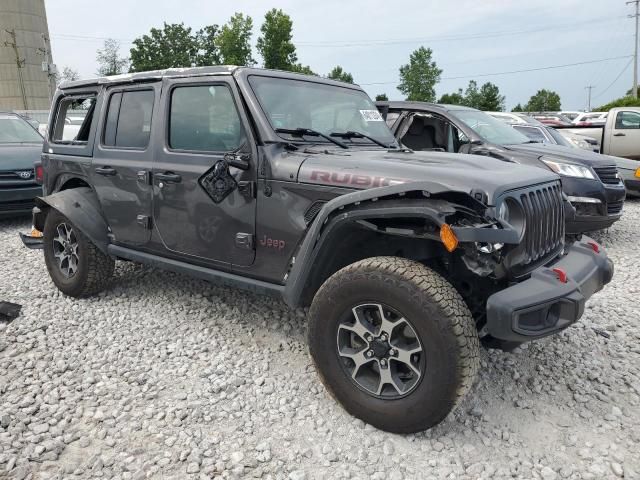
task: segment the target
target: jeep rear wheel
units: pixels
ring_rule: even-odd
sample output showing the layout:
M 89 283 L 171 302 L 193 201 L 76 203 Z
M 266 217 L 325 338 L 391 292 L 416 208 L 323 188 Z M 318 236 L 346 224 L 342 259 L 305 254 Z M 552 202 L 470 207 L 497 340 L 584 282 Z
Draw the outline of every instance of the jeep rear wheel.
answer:
M 399 433 L 422 431 L 441 422 L 470 388 L 478 368 L 479 358 L 479 343 L 475 324 L 467 307 L 457 291 L 440 275 L 419 263 L 396 257 L 375 257 L 352 264 L 337 272 L 326 281 L 316 294 L 310 309 L 308 339 L 311 353 L 323 383 L 349 413 L 383 430 Z
M 102 252 L 72 223 L 65 216 L 55 209 L 51 209 L 46 218 L 43 234 L 43 246 L 45 261 L 49 274 L 57 288 L 67 295 L 74 297 L 82 297 L 91 295 L 100 291 L 105 287 L 112 275 L 115 263 L 113 259 Z

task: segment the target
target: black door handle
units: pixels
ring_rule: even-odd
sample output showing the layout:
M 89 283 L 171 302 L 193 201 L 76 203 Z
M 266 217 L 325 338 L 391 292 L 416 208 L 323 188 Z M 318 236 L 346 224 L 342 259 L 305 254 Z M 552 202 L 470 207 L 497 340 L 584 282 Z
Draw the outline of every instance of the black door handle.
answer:
M 95 168 L 95 172 L 98 174 L 105 176 L 112 176 L 116 175 L 117 171 L 114 169 L 110 167 L 106 166 L 107 167 L 99 167 Z
M 622 133 L 615 133 L 614 136 L 619 137 L 626 136 L 626 134 Z
M 159 173 L 154 175 L 155 178 L 161 181 L 162 181 L 169 183 L 180 183 L 181 181 L 181 176 L 177 174 L 170 172 L 167 172 L 163 173 Z

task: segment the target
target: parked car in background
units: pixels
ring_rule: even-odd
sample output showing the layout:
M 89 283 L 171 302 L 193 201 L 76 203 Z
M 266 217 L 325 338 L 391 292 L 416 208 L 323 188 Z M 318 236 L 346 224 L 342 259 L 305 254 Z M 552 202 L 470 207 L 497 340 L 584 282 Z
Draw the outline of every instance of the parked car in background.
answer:
M 606 121 L 607 115 L 608 117 L 608 112 L 583 112 L 572 120 L 573 124 L 578 126 L 603 125 Z
M 434 150 L 482 155 L 507 161 L 533 165 L 554 171 L 561 176 L 563 189 L 576 210 L 575 215 L 567 221 L 568 233 L 581 233 L 609 227 L 621 217 L 625 195 L 625 188 L 618 175 L 615 162 L 611 159 L 589 151 L 556 145 L 544 144 L 533 141 L 504 123 L 481 111 L 464 106 L 442 105 L 420 102 L 376 102 L 396 136 L 403 144 L 414 150 Z
M 600 141 L 601 145 L 600 153 L 609 155 L 628 158 L 636 160 L 640 160 L 640 107 L 618 107 L 610 110 L 603 125 L 592 125 L 588 127 L 584 127 L 574 126 L 568 129 L 569 132 L 589 136 Z
M 528 114 L 533 118 L 547 125 L 557 126 L 560 125 L 572 125 L 571 120 L 564 116 L 560 114 L 550 113 L 532 113 L 534 112 Z
M 580 115 L 584 113 L 586 113 L 582 111 L 559 111 L 561 112 L 556 112 L 562 115 L 572 121 Z
M 5 216 L 32 212 L 35 197 L 42 195 L 42 188 L 36 181 L 34 163 L 39 160 L 42 150 L 43 138 L 33 126 L 20 115 L 10 112 L 0 112 L 0 215 Z
M 640 162 L 637 161 L 619 157 L 614 157 L 616 162 L 619 174 L 625 185 L 627 192 L 627 197 L 640 197 Z
M 600 143 L 592 137 L 581 135 L 565 130 L 557 130 L 553 127 L 544 124 L 526 114 L 514 112 L 509 113 L 505 112 L 485 112 L 488 114 L 510 125 L 531 139 L 543 143 L 547 143 L 572 147 L 596 152 L 600 153 Z

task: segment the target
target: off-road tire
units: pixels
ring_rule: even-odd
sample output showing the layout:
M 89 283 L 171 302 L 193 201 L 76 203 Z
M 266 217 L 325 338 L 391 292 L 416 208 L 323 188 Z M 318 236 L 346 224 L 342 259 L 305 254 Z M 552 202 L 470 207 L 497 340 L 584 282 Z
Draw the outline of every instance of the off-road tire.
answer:
M 398 433 L 408 433 L 426 430 L 442 421 L 470 389 L 479 366 L 479 341 L 475 324 L 468 308 L 459 294 L 441 275 L 419 263 L 396 257 L 374 257 L 357 262 L 338 271 L 324 283 L 316 294 L 309 311 L 308 344 L 318 372 L 324 385 L 349 413 L 382 430 Z M 404 397 L 389 399 L 378 398 L 359 388 L 343 368 L 336 341 L 340 318 L 344 318 L 344 313 L 356 305 L 369 302 L 380 302 L 396 310 L 410 321 L 424 349 L 425 369 L 414 389 Z
M 43 247 L 46 266 L 51 278 L 58 289 L 68 296 L 75 297 L 83 297 L 90 296 L 99 292 L 107 286 L 113 274 L 115 262 L 112 258 L 105 254 L 93 243 L 68 219 L 60 212 L 52 208 L 47 214 L 43 234 Z M 56 228 L 63 223 L 71 226 L 77 240 L 77 253 L 78 259 L 77 270 L 73 276 L 66 277 L 59 265 L 54 255 L 53 239 L 56 235 Z

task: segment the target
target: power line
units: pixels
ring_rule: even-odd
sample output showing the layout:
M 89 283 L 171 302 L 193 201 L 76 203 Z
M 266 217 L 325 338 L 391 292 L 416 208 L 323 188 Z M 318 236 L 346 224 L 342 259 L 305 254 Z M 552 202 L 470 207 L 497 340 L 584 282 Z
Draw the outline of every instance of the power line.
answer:
M 475 74 L 447 77 L 441 77 L 441 80 L 455 80 L 459 79 L 476 78 L 513 74 L 562 68 L 603 62 L 631 57 L 633 55 L 626 55 L 624 56 L 613 57 L 602 59 L 594 60 L 558 65 L 518 70 L 500 72 Z M 371 85 L 381 85 L 397 83 L 397 79 L 393 81 L 381 82 L 361 83 L 359 84 L 364 86 Z
M 602 91 L 593 97 L 594 100 L 601 97 L 603 95 L 615 84 L 626 71 L 629 67 L 633 61 L 633 57 L 627 63 L 623 69 L 611 83 Z

